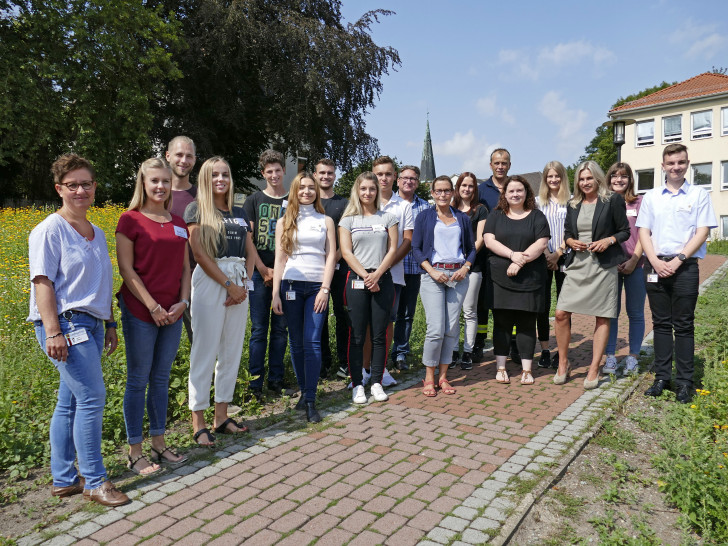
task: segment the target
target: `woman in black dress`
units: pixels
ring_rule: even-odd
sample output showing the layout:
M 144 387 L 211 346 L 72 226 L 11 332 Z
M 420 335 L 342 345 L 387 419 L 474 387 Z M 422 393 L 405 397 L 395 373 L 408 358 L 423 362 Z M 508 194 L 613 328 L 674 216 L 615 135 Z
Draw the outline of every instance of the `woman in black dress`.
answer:
M 519 176 L 512 176 L 504 186 L 498 205 L 489 216 L 485 226 L 485 243 L 491 254 L 489 258 L 493 283 L 494 349 L 497 366 L 496 380 L 501 383 L 510 383 L 505 364 L 509 351 L 513 326 L 517 331 L 516 341 L 522 358 L 521 384 L 530 384 L 534 382 L 531 369 L 536 337 L 536 317 L 545 307 L 544 285 L 546 277 L 546 263 L 543 253 L 550 237 L 548 222 L 542 212 L 536 208 L 534 193 L 527 181 Z

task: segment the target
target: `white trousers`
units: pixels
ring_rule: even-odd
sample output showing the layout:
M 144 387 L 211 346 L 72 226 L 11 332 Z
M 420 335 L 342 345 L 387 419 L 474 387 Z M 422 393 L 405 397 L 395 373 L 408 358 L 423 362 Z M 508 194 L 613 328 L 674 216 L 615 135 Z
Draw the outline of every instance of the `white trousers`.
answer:
M 463 314 L 465 325 L 463 348 L 464 352 L 472 353 L 477 331 L 477 308 L 479 292 L 482 282 L 482 272 L 471 272 L 469 275 L 469 283 L 463 304 Z
M 211 278 L 198 265 L 192 275 L 191 318 L 193 337 L 190 359 L 189 390 L 189 407 L 192 412 L 207 409 L 210 405 L 210 386 L 214 373 L 215 403 L 228 403 L 232 401 L 243 348 L 248 311 L 248 298 L 240 304 L 225 307 L 223 304 L 227 297 L 227 290 Z M 242 285 L 246 276 L 244 258 L 221 258 L 216 261 L 218 266 L 235 284 Z

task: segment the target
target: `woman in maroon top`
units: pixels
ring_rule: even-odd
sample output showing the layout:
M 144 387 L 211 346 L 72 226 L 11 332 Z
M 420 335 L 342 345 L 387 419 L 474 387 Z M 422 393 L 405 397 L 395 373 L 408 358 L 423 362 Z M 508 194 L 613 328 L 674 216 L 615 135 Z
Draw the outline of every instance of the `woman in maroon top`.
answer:
M 145 161 L 139 169 L 134 193 L 128 210 L 122 214 L 116 229 L 117 258 L 120 272 L 124 282 L 118 294 L 127 358 L 127 382 L 124 400 L 124 415 L 129 446 L 128 466 L 135 474 L 149 475 L 161 469 L 158 463 L 177 464 L 187 460 L 166 446 L 164 437 L 167 411 L 169 374 L 179 346 L 182 324 L 180 317 L 189 304 L 191 286 L 189 260 L 186 248 L 188 234 L 185 221 L 167 210 L 171 196 L 171 169 L 163 159 L 153 158 Z M 144 407 L 145 394 L 150 427 L 152 462 L 145 458 L 142 451 Z

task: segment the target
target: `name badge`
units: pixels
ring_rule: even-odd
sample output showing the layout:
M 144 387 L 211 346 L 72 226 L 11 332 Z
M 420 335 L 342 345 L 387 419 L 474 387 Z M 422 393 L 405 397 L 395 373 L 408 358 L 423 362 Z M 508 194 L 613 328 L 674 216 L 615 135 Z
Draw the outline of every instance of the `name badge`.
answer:
M 355 289 L 364 289 L 365 287 L 364 281 L 362 280 L 353 280 L 352 284 L 352 288 Z
M 657 283 L 659 279 L 658 276 L 658 274 L 654 273 L 652 273 L 647 275 L 647 282 L 652 283 Z
M 254 291 L 254 282 L 251 280 L 247 280 L 246 283 L 246 287 L 248 291 Z
M 384 232 L 385 230 L 385 226 L 381 224 L 377 224 L 372 226 L 372 231 L 377 232 Z
M 189 238 L 188 237 L 187 232 L 184 228 L 175 225 L 174 228 L 174 234 L 185 239 Z
M 559 268 L 559 270 L 561 273 L 565 273 L 566 271 L 566 267 L 565 265 L 561 265 Z
M 77 328 L 66 334 L 65 335 L 66 340 L 68 346 L 76 345 L 86 341 L 89 339 L 87 332 L 84 328 Z
M 244 228 L 247 228 L 248 226 L 244 219 L 240 218 L 234 218 L 235 223 Z
M 287 200 L 283 200 L 281 206 L 283 209 L 287 208 L 288 204 L 288 202 Z
M 637 210 L 633 209 L 629 210 L 627 210 L 626 213 L 627 216 L 631 216 L 635 217 L 639 215 L 638 214 Z
M 296 292 L 294 291 L 287 291 L 286 294 L 286 299 L 289 301 L 295 301 L 296 299 Z
M 335 266 L 335 270 L 338 270 L 336 271 L 340 270 L 340 265 L 338 262 Z

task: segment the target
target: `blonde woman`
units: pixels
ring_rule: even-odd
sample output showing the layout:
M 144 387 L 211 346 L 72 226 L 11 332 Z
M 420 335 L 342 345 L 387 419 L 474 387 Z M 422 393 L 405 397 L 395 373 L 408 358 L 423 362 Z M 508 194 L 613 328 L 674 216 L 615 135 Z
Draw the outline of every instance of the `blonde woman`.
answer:
M 624 199 L 620 194 L 609 191 L 603 170 L 593 161 L 584 161 L 575 170 L 576 184 L 573 197 L 569 203 L 565 224 L 564 242 L 571 248 L 565 261 L 566 277 L 557 305 L 555 320 L 555 326 L 559 355 L 558 370 L 553 380 L 555 384 L 564 384 L 570 374 L 568 353 L 571 336 L 571 314 L 576 313 L 594 316 L 596 320 L 594 334 L 592 359 L 584 384 L 584 389 L 595 389 L 599 383 L 599 367 L 608 339 L 611 318 L 615 318 L 617 314 L 617 267 L 626 257 L 621 245 L 631 236 Z
M 152 158 L 143 162 L 138 172 L 134 193 L 128 210 L 121 215 L 116 230 L 116 246 L 119 269 L 123 282 L 118 297 L 125 340 L 127 364 L 127 378 L 123 409 L 129 447 L 128 468 L 136 474 L 147 475 L 157 472 L 161 463 L 179 464 L 187 460 L 166 446 L 164 437 L 167 413 L 169 376 L 179 345 L 182 326 L 181 315 L 189 307 L 190 289 L 190 268 L 187 247 L 188 233 L 184 220 L 167 210 L 172 197 L 171 186 L 172 171 L 166 161 L 160 158 Z M 142 447 L 145 398 L 153 455 L 151 464 L 143 455 Z
M 319 185 L 310 173 L 302 172 L 297 175 L 290 186 L 288 206 L 282 219 L 276 225 L 276 250 L 272 298 L 272 308 L 277 315 L 284 314 L 288 325 L 291 359 L 302 396 L 296 406 L 297 411 L 305 410 L 308 422 L 321 422 L 321 417 L 315 406 L 316 391 L 321 367 L 321 335 L 326 316 L 331 283 L 336 263 L 336 238 L 333 220 L 325 214 L 321 202 Z
M 546 297 L 544 310 L 538 314 L 537 321 L 538 338 L 542 350 L 538 365 L 542 368 L 557 368 L 557 362 L 552 356 L 549 349 L 550 330 L 549 317 L 551 306 L 552 284 L 555 280 L 557 299 L 560 294 L 565 277 L 565 273 L 561 270 L 565 259 L 564 228 L 567 210 L 567 204 L 570 197 L 569 181 L 567 172 L 563 164 L 557 161 L 550 161 L 543 169 L 537 202 L 537 206 L 546 217 L 549 227 L 551 237 L 544 252 L 547 268 L 547 275 L 544 288 Z
M 190 204 L 184 211 L 190 234 L 190 243 L 197 266 L 192 277 L 192 327 L 195 334 L 190 356 L 189 399 L 195 441 L 202 446 L 214 446 L 215 436 L 205 425 L 204 410 L 210 406 L 209 395 L 211 379 L 214 373 L 215 394 L 214 431 L 221 434 L 235 434 L 247 432 L 247 427 L 227 417 L 227 408 L 233 397 L 243 346 L 248 307 L 247 281 L 250 277 L 257 255 L 251 235 L 251 226 L 242 208 L 233 206 L 234 187 L 229 165 L 222 157 L 212 157 L 203 164 L 199 172 L 197 201 Z

